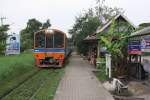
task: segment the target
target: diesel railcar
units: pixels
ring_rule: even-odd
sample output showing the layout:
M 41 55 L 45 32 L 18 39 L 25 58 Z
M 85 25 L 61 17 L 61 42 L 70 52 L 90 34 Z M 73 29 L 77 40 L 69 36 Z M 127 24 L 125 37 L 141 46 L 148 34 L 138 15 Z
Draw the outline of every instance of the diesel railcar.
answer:
M 36 66 L 41 67 L 62 67 L 66 58 L 71 52 L 71 46 L 69 42 L 65 33 L 59 30 L 55 29 L 45 29 L 34 33 L 34 52 L 35 62 Z

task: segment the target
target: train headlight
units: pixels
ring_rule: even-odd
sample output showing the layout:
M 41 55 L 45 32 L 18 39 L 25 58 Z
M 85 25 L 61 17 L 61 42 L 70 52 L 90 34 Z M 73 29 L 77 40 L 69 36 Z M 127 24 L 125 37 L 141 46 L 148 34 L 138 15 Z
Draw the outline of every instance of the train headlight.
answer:
M 51 29 L 47 29 L 46 32 L 48 34 L 54 34 L 54 31 Z

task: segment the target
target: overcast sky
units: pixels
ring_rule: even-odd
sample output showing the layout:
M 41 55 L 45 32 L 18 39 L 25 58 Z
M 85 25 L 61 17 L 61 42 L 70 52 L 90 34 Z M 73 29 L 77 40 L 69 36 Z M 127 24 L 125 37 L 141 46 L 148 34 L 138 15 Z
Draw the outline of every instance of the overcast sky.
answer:
M 5 17 L 8 19 L 4 20 L 4 23 L 8 23 L 11 24 L 11 32 L 15 32 L 18 33 L 21 29 L 25 28 L 26 22 L 29 20 L 27 19 L 35 18 L 42 22 L 46 21 L 46 19 L 50 19 L 51 21 L 52 27 L 61 29 L 62 31 L 67 32 L 71 27 L 74 24 L 75 18 L 79 13 L 83 11 L 83 9 L 85 10 L 96 5 L 95 0 L 0 0 L 0 17 L 4 16 Z M 143 22 L 150 22 L 150 0 L 106 0 L 106 5 L 114 7 L 116 7 L 114 6 L 122 8 L 125 10 L 125 14 L 130 20 L 132 22 L 136 25 Z

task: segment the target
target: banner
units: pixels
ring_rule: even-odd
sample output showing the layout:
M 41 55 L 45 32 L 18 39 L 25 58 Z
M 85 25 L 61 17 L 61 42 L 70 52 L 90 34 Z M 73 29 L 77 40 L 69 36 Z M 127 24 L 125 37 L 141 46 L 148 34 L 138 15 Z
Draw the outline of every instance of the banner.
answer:
M 19 34 L 12 33 L 14 34 L 10 35 L 9 35 L 6 41 L 7 45 L 6 46 L 6 50 L 5 54 L 7 55 L 12 54 L 20 54 L 20 38 Z

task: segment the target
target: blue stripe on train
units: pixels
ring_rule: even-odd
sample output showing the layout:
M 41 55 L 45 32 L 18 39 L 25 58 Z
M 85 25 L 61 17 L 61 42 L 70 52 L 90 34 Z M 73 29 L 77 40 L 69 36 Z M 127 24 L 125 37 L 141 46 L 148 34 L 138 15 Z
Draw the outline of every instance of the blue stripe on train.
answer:
M 66 50 L 62 49 L 34 49 L 33 52 L 64 52 Z

